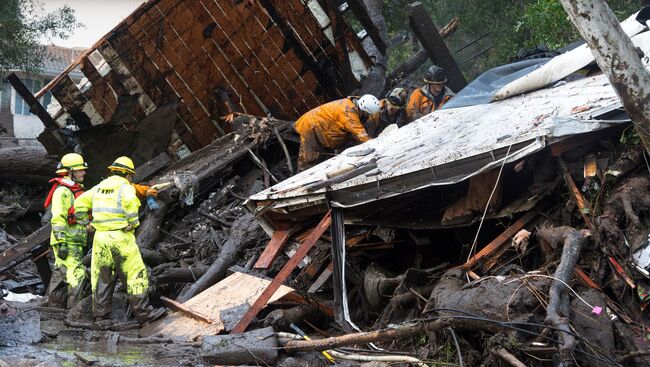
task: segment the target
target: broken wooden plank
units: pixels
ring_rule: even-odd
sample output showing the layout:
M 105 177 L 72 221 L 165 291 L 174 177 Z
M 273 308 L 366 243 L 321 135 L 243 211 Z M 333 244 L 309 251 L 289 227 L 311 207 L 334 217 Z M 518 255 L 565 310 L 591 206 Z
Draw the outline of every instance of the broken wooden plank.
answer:
M 25 238 L 21 240 L 15 245 L 0 254 L 0 273 L 5 271 L 18 264 L 18 261 L 22 258 L 26 259 L 31 251 L 49 239 L 51 229 L 51 225 L 48 223 Z
M 163 296 L 161 296 L 160 299 L 163 304 L 168 308 L 172 310 L 180 312 L 184 315 L 203 322 L 210 324 L 214 322 L 213 320 L 199 312 L 193 310 L 186 306 L 181 303 L 177 302 L 176 301 Z
M 468 270 L 478 263 L 498 252 L 503 247 L 509 245 L 511 237 L 536 217 L 537 217 L 538 213 L 534 211 L 530 211 L 520 218 L 514 223 L 511 225 L 491 242 L 477 253 L 464 264 L 462 266 L 463 269 Z
M 276 230 L 273 234 L 271 239 L 260 256 L 260 257 L 253 267 L 256 269 L 268 269 L 273 263 L 279 254 L 286 244 L 293 231 L 287 230 Z
M 331 211 L 330 209 L 310 234 L 301 244 L 295 253 L 280 271 L 269 285 L 255 302 L 250 309 L 233 329 L 231 333 L 240 333 L 245 331 L 253 319 L 266 304 L 270 298 L 288 277 L 290 274 L 298 265 L 316 243 L 320 237 L 329 227 L 331 223 Z
M 156 321 L 146 325 L 140 330 L 140 335 L 144 337 L 160 334 L 165 337 L 181 341 L 191 341 L 202 336 L 222 333 L 227 328 L 221 315 L 227 310 L 243 306 L 247 308 L 258 298 L 272 281 L 236 271 L 229 276 L 182 304 L 182 306 L 207 317 L 213 321 L 210 325 L 191 317 L 181 312 L 175 311 Z M 269 302 L 274 302 L 282 299 L 293 292 L 293 288 L 282 286 L 270 297 Z
M 17 93 L 30 107 L 30 112 L 31 112 L 38 116 L 41 121 L 46 128 L 58 128 L 55 122 L 39 101 L 24 84 L 15 73 L 12 73 L 7 76 L 7 79 Z
M 307 293 L 312 294 L 317 292 L 330 278 L 333 272 L 333 264 L 331 261 L 319 276 L 313 283 L 307 291 Z
M 409 23 L 411 28 L 433 63 L 438 65 L 444 68 L 446 72 L 448 81 L 447 84 L 456 93 L 467 85 L 467 83 L 463 74 L 450 52 L 432 20 L 421 2 L 416 2 L 408 5 Z
M 578 266 L 576 266 L 574 270 L 574 274 L 579 281 L 584 285 L 593 289 L 600 289 L 600 287 Z
M 592 212 L 589 204 L 584 198 L 582 194 L 576 185 L 563 159 L 558 156 L 558 162 L 561 168 L 565 182 L 567 186 L 570 190 L 575 200 L 579 210 L 580 214 L 588 228 L 593 232 L 595 228 L 590 216 Z

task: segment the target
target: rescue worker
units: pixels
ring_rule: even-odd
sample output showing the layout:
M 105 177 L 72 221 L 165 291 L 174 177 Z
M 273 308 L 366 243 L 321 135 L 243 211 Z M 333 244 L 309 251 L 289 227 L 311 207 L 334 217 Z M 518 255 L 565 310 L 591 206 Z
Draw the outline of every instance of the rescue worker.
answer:
M 311 110 L 300 117 L 295 124 L 295 128 L 300 136 L 300 144 L 298 162 L 298 170 L 303 171 L 327 159 L 325 155 L 344 145 L 350 136 L 358 142 L 364 142 L 370 139 L 362 123 L 366 121 L 370 115 L 376 114 L 380 108 L 378 98 L 368 94 L 360 97 L 349 97 L 327 103 Z
M 140 202 L 136 195 L 136 190 L 131 184 L 135 171 L 132 160 L 127 157 L 119 157 L 108 168 L 112 175 L 102 181 L 77 199 L 75 206 L 75 213 L 79 222 L 91 226 L 95 233 L 92 252 L 91 271 L 92 309 L 95 322 L 110 319 L 113 293 L 116 282 L 116 272 L 127 291 L 128 299 L 135 317 L 141 323 L 154 320 L 165 314 L 165 308 L 154 309 L 148 302 L 148 275 L 135 239 L 134 230 L 139 225 L 138 212 Z M 92 221 L 86 215 L 92 209 Z
M 84 291 L 85 269 L 82 260 L 86 252 L 87 233 L 84 225 L 77 223 L 74 214 L 74 200 L 84 193 L 83 182 L 88 166 L 81 155 L 74 153 L 70 153 L 63 156 L 57 166 L 56 172 L 58 176 L 49 181 L 52 186 L 43 205 L 46 209 L 51 206 L 51 229 L 50 243 L 53 253 L 55 267 L 48 288 L 48 306 L 62 308 L 72 308 L 85 296 Z
M 375 138 L 388 126 L 392 124 L 395 124 L 400 127 L 406 124 L 406 120 L 405 109 L 408 96 L 408 92 L 406 89 L 398 87 L 389 92 L 384 99 L 380 100 L 380 112 L 371 116 L 364 125 L 370 137 Z
M 442 67 L 433 64 L 425 73 L 424 80 L 427 84 L 413 91 L 410 96 L 406 108 L 407 122 L 411 122 L 440 108 L 451 98 L 455 95 L 453 91 L 444 85 L 447 81 L 446 73 Z

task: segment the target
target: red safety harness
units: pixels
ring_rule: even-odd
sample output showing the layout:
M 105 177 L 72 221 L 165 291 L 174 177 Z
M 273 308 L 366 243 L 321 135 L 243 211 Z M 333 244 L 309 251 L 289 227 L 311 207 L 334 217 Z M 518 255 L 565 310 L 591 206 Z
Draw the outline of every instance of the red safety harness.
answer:
M 58 177 L 50 180 L 49 182 L 52 186 L 48 194 L 44 204 L 44 208 L 47 209 L 51 204 L 52 199 L 54 192 L 59 186 L 63 186 L 71 190 L 73 194 L 75 199 L 84 193 L 84 188 L 76 182 L 64 177 Z M 74 215 L 74 206 L 71 206 L 68 210 L 68 214 L 67 220 L 69 225 L 76 224 L 76 219 Z

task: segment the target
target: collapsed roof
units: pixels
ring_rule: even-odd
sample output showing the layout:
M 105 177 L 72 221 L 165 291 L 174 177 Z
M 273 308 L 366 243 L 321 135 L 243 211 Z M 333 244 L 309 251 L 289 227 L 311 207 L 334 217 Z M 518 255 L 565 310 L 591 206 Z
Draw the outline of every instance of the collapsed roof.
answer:
M 136 166 L 169 149 L 170 153 L 182 155 L 206 145 L 229 129 L 221 117 L 236 112 L 294 120 L 305 112 L 325 102 L 349 94 L 372 64 L 357 36 L 340 16 L 345 9 L 336 7 L 328 8 L 315 0 L 221 2 L 212 0 L 149 0 L 138 8 L 34 96 L 38 98 L 49 90 L 61 106 L 60 110 L 37 114 L 47 128 L 39 138 L 50 154 L 58 154 L 76 145 L 68 137 L 74 135 L 81 147 L 93 145 L 92 154 L 98 166 L 118 155 L 135 153 Z M 77 85 L 70 79 L 70 74 L 79 65 L 87 81 Z M 73 134 L 61 128 L 78 132 Z
M 380 204 L 392 198 L 390 203 L 398 206 L 411 205 L 419 200 L 413 192 L 438 186 L 454 184 L 507 163 L 516 161 L 571 137 L 596 131 L 629 122 L 618 97 L 604 74 L 600 73 L 595 75 L 562 82 L 548 88 L 526 93 L 493 103 L 438 110 L 410 124 L 365 143 L 345 150 L 339 155 L 249 198 L 248 204 L 263 220 L 266 230 L 272 232 L 283 220 L 305 218 L 325 211 L 328 206 L 346 208 L 347 223 L 371 224 L 369 218 L 391 206 Z M 633 36 L 633 42 L 647 54 L 650 50 L 650 31 Z M 565 59 L 584 53 L 581 48 L 560 56 Z M 588 64 L 588 62 L 571 71 L 551 69 L 556 73 L 568 75 Z M 393 210 L 393 224 L 400 221 Z M 400 197 L 411 204 L 398 203 Z M 542 74 L 547 75 L 548 70 L 541 66 Z

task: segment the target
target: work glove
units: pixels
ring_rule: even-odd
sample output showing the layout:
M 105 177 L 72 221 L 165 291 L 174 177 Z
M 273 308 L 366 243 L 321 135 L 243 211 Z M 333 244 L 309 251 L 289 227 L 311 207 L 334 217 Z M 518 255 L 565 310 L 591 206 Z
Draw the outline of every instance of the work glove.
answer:
M 136 192 L 136 196 L 140 199 L 142 200 L 143 199 L 147 196 L 147 192 L 150 188 L 150 186 L 146 185 L 142 185 L 133 183 L 132 185 L 134 188 Z
M 136 228 L 130 224 L 127 225 L 127 226 L 122 229 L 125 232 L 130 232 L 134 230 Z
M 146 197 L 150 197 L 157 198 L 158 196 L 158 190 L 152 187 L 149 187 L 146 191 Z
M 67 245 L 64 243 L 57 245 L 57 255 L 61 260 L 65 260 L 67 257 L 69 253 Z

